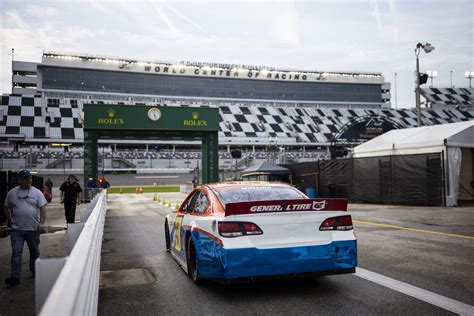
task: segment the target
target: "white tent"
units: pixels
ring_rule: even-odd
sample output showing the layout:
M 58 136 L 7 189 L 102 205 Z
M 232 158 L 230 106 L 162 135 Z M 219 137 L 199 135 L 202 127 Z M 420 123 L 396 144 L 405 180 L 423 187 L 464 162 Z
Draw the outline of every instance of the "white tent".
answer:
M 383 156 L 392 155 L 405 155 L 435 153 L 444 153 L 445 167 L 445 173 L 447 178 L 446 185 L 446 205 L 449 206 L 457 205 L 458 195 L 460 186 L 462 188 L 461 192 L 463 199 L 472 199 L 472 189 L 471 185 L 472 177 L 472 165 L 474 142 L 474 121 L 463 122 L 395 130 L 390 131 L 354 148 L 353 153 L 354 158 Z

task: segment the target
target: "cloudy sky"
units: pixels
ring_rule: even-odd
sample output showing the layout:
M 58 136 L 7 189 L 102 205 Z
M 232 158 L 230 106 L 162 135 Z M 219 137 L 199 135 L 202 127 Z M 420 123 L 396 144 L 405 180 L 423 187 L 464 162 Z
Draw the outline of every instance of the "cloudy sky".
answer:
M 386 80 L 392 83 L 392 103 L 395 108 L 395 72 L 396 76 L 398 107 L 414 107 L 414 93 L 415 45 L 427 41 L 435 45 L 435 52 L 420 55 L 421 71 L 438 70 L 438 77 L 434 79 L 434 86 L 446 87 L 451 85 L 450 74 L 452 70 L 452 82 L 455 87 L 468 86 L 468 80 L 464 78 L 464 71 L 474 71 L 474 1 L 470 0 L 388 0 L 240 1 L 196 1 L 69 0 L 13 0 L 0 0 L 0 93 L 11 93 L 11 49 L 15 47 L 15 60 L 40 62 L 42 50 L 96 54 L 147 60 L 185 61 L 202 61 L 259 65 L 300 69 L 369 71 L 382 72 Z

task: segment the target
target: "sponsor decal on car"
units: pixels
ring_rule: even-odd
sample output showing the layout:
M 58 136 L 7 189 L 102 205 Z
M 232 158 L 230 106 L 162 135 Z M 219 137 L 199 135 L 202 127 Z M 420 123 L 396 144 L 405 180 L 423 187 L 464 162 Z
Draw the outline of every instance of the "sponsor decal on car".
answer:
M 279 212 L 310 211 L 347 211 L 347 199 L 302 199 L 300 200 L 284 200 L 262 201 L 228 203 L 225 208 L 225 216 L 234 215 L 258 213 Z

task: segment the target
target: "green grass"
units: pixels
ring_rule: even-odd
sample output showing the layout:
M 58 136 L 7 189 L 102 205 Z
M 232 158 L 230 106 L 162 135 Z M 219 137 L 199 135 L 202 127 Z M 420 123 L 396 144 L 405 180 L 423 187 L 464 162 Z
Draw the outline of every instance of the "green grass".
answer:
M 156 187 L 152 186 L 148 187 L 142 186 L 143 192 L 144 193 L 155 193 L 176 192 L 180 192 L 180 187 L 178 186 L 160 186 Z M 113 194 L 120 193 L 120 190 L 122 190 L 122 193 L 136 193 L 136 187 L 113 187 L 109 188 L 108 193 Z

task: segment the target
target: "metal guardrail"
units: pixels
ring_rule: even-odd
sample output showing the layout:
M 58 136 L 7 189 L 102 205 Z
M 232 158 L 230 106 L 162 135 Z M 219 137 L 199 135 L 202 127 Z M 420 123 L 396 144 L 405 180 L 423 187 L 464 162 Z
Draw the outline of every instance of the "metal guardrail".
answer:
M 35 281 L 36 301 L 36 313 L 41 316 L 46 315 L 96 315 L 98 306 L 101 250 L 107 203 L 106 196 L 107 192 L 104 190 L 93 198 L 91 202 L 81 214 L 81 223 L 68 225 L 69 256 L 64 258 L 38 259 L 36 263 L 36 277 Z

